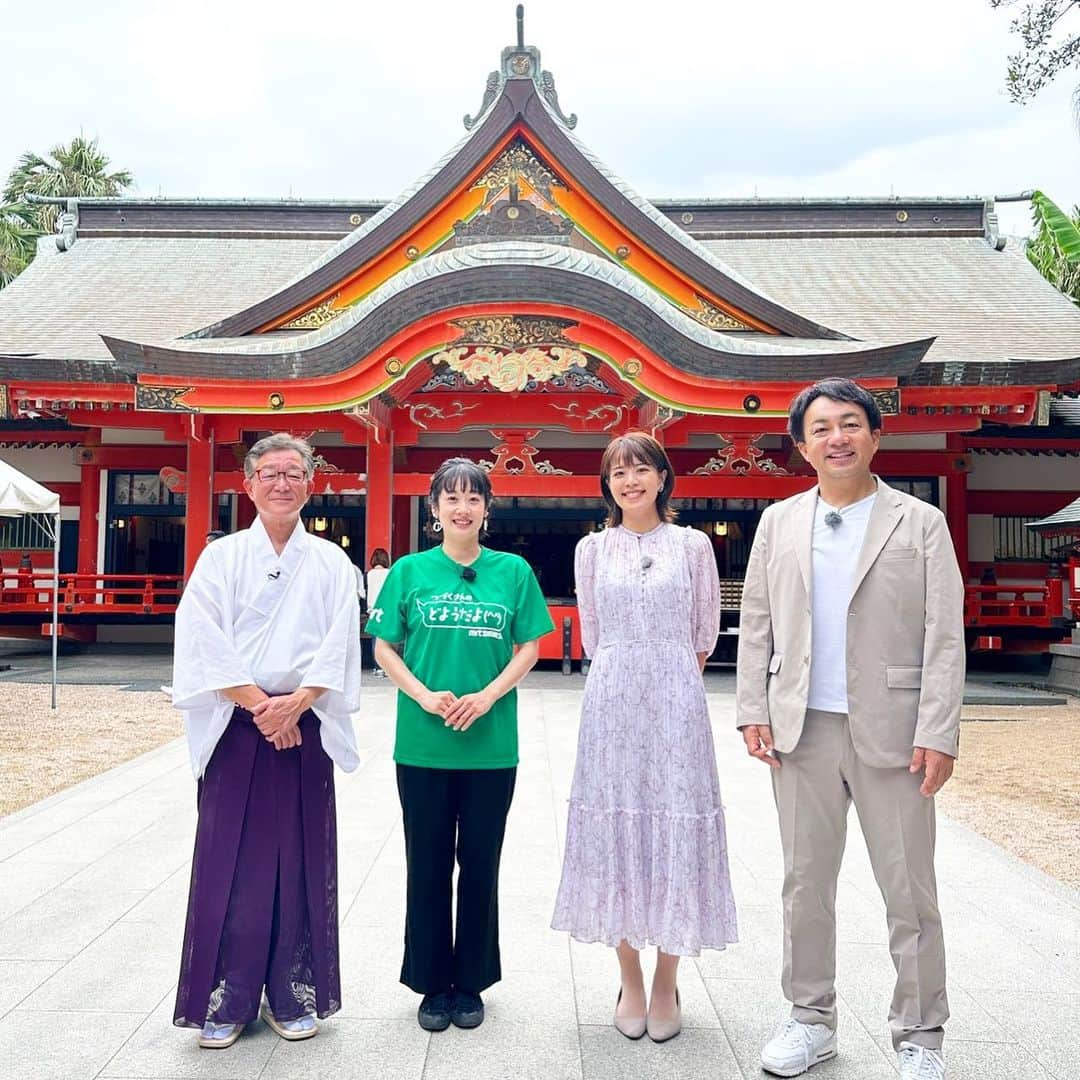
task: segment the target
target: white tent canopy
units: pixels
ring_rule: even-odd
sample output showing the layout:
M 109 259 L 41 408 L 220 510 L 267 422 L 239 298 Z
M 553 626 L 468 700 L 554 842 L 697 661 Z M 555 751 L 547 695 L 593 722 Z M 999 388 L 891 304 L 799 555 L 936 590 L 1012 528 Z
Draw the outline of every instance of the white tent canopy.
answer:
M 56 708 L 58 628 L 59 555 L 60 525 L 60 501 L 59 496 L 25 475 L 0 458 L 0 516 L 13 517 L 29 514 L 42 515 L 45 519 L 43 527 L 53 546 L 54 559 L 53 572 L 52 656 L 52 708 Z
M 23 474 L 0 458 L 0 516 L 19 516 L 23 514 L 59 514 L 60 502 L 59 496 Z

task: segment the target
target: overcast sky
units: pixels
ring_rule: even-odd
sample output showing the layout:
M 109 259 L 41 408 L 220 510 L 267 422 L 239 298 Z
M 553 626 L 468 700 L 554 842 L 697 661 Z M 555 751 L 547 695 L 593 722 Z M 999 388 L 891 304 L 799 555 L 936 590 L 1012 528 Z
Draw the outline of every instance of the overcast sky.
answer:
M 1066 208 L 1080 201 L 1080 139 L 1073 119 L 1070 96 L 1080 73 L 1069 72 L 1030 106 L 1012 105 L 1004 93 L 1009 15 L 980 0 L 817 0 L 598 3 L 591 0 L 531 0 L 526 5 L 526 37 L 555 76 L 563 110 L 579 114 L 578 134 L 604 161 L 646 197 L 1002 195 L 1039 187 Z M 80 132 L 97 137 L 115 165 L 134 171 L 139 195 L 224 197 L 390 198 L 430 166 L 463 134 L 461 116 L 478 110 L 486 76 L 515 35 L 514 4 L 506 0 L 384 2 L 200 0 L 171 5 L 145 0 L 53 0 L 40 10 L 17 0 L 1 0 L 7 103 L 0 126 L 0 170 L 5 175 L 25 149 L 42 152 Z M 999 207 L 1007 232 L 1026 233 L 1030 211 L 1025 204 Z

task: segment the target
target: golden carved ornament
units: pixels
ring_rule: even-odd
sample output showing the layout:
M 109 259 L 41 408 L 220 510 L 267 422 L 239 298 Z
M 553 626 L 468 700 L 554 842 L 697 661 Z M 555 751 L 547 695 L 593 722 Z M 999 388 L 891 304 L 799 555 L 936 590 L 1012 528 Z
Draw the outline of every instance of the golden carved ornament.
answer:
M 282 330 L 314 330 L 326 325 L 342 314 L 344 309 L 338 310 L 333 307 L 340 294 L 336 294 L 282 326 Z
M 404 365 L 402 361 L 397 357 L 389 357 L 384 364 L 384 369 L 390 376 L 397 376 L 402 372 Z
M 550 199 L 552 186 L 565 187 L 556 175 L 542 163 L 527 144 L 519 139 L 514 141 L 472 185 L 472 190 L 483 188 L 491 192 L 501 191 L 517 181 L 519 177 L 527 181 L 532 188 L 546 198 Z
M 272 392 L 268 398 L 269 408 L 277 410 L 283 408 L 285 404 L 285 398 L 283 394 L 279 392 Z
M 565 336 L 564 331 L 575 324 L 570 320 L 525 316 L 493 316 L 456 319 L 451 323 L 462 331 L 461 339 L 476 345 L 492 345 L 507 348 L 518 348 L 531 345 L 572 344 Z
M 631 378 L 635 378 L 640 375 L 643 369 L 642 363 L 639 359 L 631 358 L 624 363 L 623 371 L 625 375 Z
M 682 310 L 696 321 L 713 330 L 736 330 L 741 331 L 750 330 L 749 326 L 732 316 L 721 308 L 700 296 L 696 296 L 697 308 L 683 306 Z
M 409 245 L 405 250 L 405 257 L 411 261 L 415 260 L 420 256 L 420 249 L 415 245 Z
M 8 393 L 6 385 L 0 384 L 0 419 L 7 419 L 9 415 Z

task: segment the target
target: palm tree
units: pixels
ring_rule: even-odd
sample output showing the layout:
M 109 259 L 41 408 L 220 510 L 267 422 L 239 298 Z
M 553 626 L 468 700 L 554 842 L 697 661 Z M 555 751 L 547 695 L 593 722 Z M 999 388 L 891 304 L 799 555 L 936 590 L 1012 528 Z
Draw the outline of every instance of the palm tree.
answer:
M 47 159 L 31 151 L 25 152 L 9 175 L 2 197 L 9 203 L 19 203 L 29 194 L 54 197 L 113 197 L 133 183 L 132 174 L 125 170 L 108 173 L 109 158 L 98 149 L 97 140 L 77 136 L 68 145 L 60 144 L 53 147 Z M 34 205 L 34 210 L 41 232 L 52 232 L 60 208 L 55 204 Z
M 0 205 L 0 288 L 6 286 L 29 264 L 35 253 L 36 239 L 41 233 L 33 210 L 24 204 Z
M 1080 208 L 1074 207 L 1072 218 L 1064 212 L 1041 191 L 1034 191 L 1031 197 L 1035 234 L 1026 246 L 1027 257 L 1045 278 L 1076 303 L 1080 304 Z

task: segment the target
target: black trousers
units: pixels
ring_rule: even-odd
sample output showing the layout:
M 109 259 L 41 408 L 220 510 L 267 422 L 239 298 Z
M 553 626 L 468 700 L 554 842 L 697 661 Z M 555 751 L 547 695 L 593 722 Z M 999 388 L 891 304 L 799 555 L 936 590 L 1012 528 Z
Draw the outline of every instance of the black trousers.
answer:
M 407 866 L 407 901 L 404 956 L 400 981 L 420 994 L 437 993 L 456 988 L 479 993 L 501 978 L 498 932 L 498 873 L 506 819 L 515 788 L 516 768 L 463 770 L 397 765 L 398 790 L 403 813 Z M 455 857 L 458 867 L 456 932 L 452 932 L 453 876 Z

